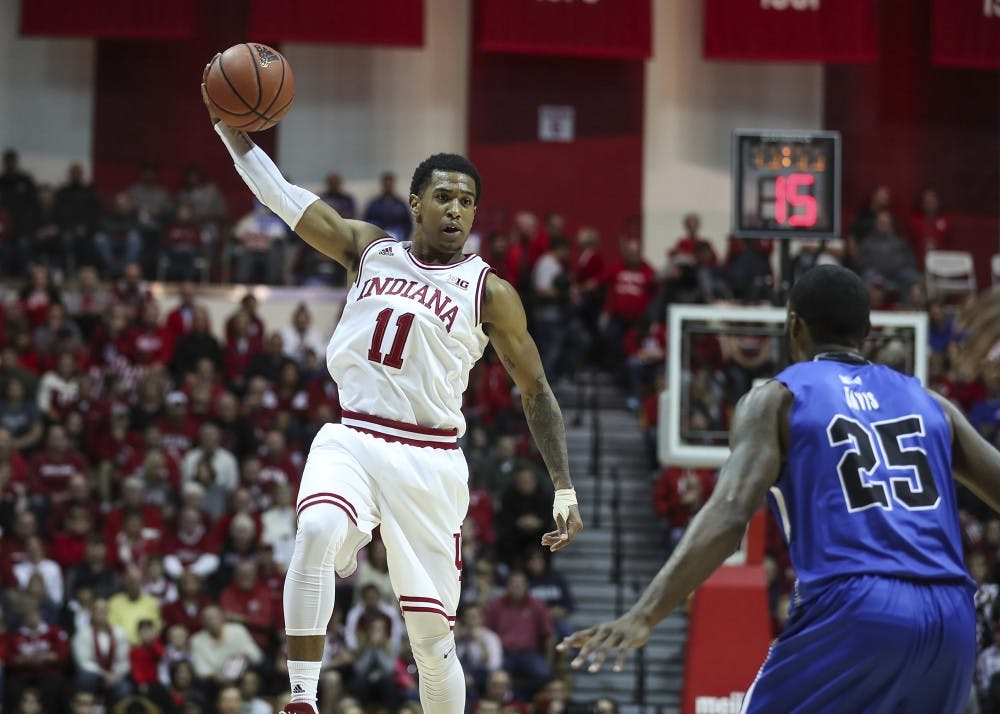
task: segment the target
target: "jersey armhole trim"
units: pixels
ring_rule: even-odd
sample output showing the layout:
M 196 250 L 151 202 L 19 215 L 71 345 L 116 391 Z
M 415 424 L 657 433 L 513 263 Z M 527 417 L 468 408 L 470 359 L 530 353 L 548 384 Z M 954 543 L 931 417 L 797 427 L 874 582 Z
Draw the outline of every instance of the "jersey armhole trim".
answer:
M 493 270 L 492 266 L 486 265 L 481 271 L 477 282 L 475 298 L 475 324 L 480 326 L 482 319 L 482 304 L 485 292 L 485 285 L 487 277 Z
M 360 286 L 360 280 L 363 270 L 364 261 L 372 247 L 379 243 L 387 241 L 394 243 L 397 242 L 387 235 L 376 239 L 369 243 L 362 252 L 359 258 L 357 273 L 355 280 L 355 286 Z

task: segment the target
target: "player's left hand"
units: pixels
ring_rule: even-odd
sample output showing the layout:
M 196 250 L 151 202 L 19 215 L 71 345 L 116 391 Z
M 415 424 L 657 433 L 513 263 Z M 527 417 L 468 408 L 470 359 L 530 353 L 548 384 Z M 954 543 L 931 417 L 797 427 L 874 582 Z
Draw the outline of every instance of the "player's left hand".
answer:
M 630 611 L 617 620 L 578 631 L 567 637 L 557 645 L 557 651 L 564 652 L 571 648 L 580 647 L 580 651 L 570 664 L 575 669 L 579 669 L 591 660 L 588 672 L 597 673 L 610 653 L 617 649 L 617 657 L 613 668 L 615 672 L 622 670 L 628 650 L 644 646 L 648 639 L 651 628 L 643 617 Z
M 566 520 L 560 514 L 555 517 L 557 529 L 544 534 L 541 540 L 542 545 L 550 548 L 550 552 L 555 552 L 563 548 L 570 543 L 573 539 L 583 528 L 583 524 L 578 505 L 571 505 Z

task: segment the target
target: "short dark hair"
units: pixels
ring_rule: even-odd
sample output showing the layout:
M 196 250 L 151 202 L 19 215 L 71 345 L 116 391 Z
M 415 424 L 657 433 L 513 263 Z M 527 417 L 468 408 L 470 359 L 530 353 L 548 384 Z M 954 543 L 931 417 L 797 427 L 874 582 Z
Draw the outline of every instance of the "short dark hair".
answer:
M 476 189 L 475 203 L 478 204 L 482 194 L 482 184 L 480 175 L 474 164 L 465 157 L 458 154 L 448 153 L 438 153 L 427 158 L 416 167 L 411 181 L 410 190 L 411 194 L 420 196 L 430 181 L 432 173 L 436 170 L 461 173 L 470 176 L 474 181 Z
M 868 292 L 860 278 L 852 271 L 837 265 L 821 265 L 811 269 L 802 275 L 792 288 L 789 297 L 789 308 L 805 321 L 815 344 L 860 345 L 869 327 L 870 309 Z

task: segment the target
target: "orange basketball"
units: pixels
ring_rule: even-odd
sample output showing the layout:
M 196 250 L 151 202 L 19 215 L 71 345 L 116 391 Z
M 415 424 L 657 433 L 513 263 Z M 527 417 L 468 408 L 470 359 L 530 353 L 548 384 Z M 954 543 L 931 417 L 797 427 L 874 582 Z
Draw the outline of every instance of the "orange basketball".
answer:
M 294 97 L 295 83 L 290 64 L 279 52 L 265 45 L 254 43 L 244 43 L 230 47 L 212 61 L 205 79 L 206 92 L 215 112 L 223 122 L 234 128 L 249 132 L 265 130 L 277 124 L 290 109 Z

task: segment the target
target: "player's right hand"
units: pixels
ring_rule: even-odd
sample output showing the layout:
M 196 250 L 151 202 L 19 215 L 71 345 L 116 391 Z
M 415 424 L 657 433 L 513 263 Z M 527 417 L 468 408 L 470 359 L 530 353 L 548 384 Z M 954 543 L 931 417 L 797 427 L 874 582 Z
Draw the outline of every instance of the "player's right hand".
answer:
M 551 552 L 555 552 L 567 546 L 583 528 L 583 524 L 578 505 L 569 506 L 567 518 L 563 519 L 562 515 L 555 517 L 557 530 L 546 533 L 542 536 L 541 543 L 544 547 L 549 547 Z
M 598 672 L 609 655 L 616 654 L 616 659 L 613 667 L 614 671 L 622 671 L 628 650 L 645 646 L 651 630 L 649 625 L 643 617 L 630 610 L 615 621 L 605 623 L 576 632 L 570 635 L 557 645 L 557 651 L 565 652 L 571 648 L 581 647 L 580 651 L 571 663 L 572 669 L 578 669 L 590 662 L 587 670 L 591 673 Z
M 221 53 L 217 53 L 205 67 L 203 71 L 202 81 L 200 86 L 202 98 L 208 112 L 213 125 L 219 122 L 220 118 L 215 113 L 211 102 L 208 97 L 206 89 L 206 81 L 209 70 L 213 63 L 216 62 L 221 55 Z

